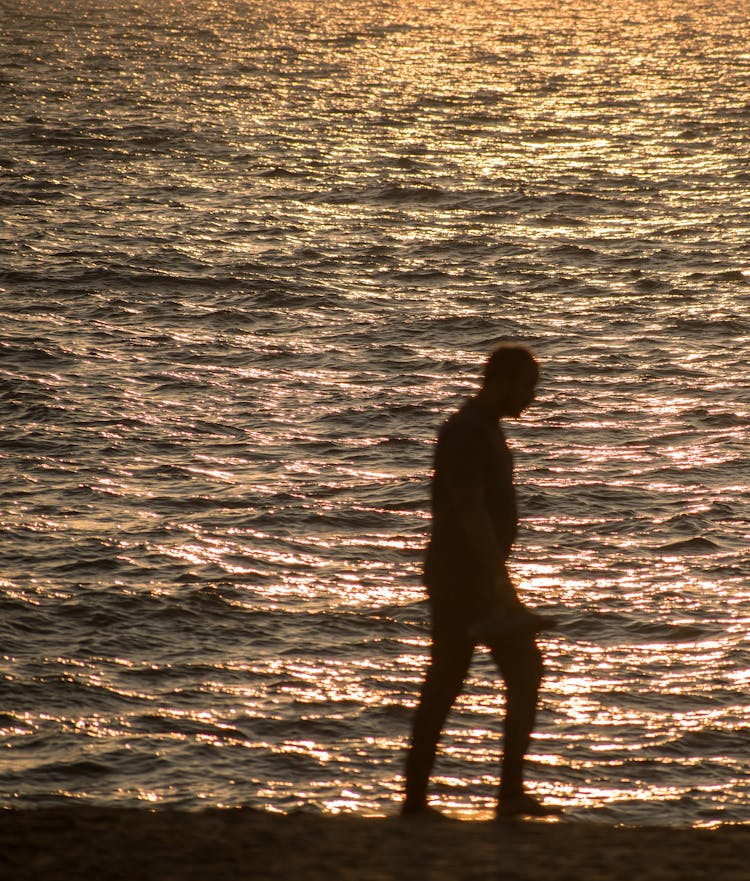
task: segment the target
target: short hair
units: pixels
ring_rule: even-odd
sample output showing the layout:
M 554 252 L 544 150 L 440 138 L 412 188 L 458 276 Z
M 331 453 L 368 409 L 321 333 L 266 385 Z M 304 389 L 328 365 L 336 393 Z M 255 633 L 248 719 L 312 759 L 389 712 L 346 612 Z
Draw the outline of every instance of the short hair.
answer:
M 536 377 L 539 373 L 538 362 L 529 348 L 521 344 L 515 343 L 504 343 L 494 350 L 487 360 L 483 373 L 484 383 L 499 378 L 511 380 L 516 379 L 520 374 L 529 372 Z

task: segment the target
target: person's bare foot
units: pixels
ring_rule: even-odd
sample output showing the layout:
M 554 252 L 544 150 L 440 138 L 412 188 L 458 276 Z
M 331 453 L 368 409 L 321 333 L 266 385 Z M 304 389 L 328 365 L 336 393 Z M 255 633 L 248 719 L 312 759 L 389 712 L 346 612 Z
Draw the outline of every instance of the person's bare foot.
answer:
M 500 821 L 522 816 L 533 817 L 550 817 L 559 816 L 564 812 L 561 808 L 544 804 L 532 796 L 526 793 L 514 796 L 501 797 L 498 804 L 496 815 L 496 819 Z

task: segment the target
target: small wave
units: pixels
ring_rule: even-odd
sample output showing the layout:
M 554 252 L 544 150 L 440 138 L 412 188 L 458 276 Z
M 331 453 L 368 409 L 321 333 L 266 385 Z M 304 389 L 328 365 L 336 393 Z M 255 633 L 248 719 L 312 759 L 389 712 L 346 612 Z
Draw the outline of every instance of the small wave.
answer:
M 0 712 L 0 736 L 6 736 L 10 733 L 29 735 L 35 731 L 35 726 L 21 715 L 16 715 L 12 713 Z
M 93 573 L 99 573 L 112 572 L 120 568 L 122 564 L 120 560 L 113 556 L 106 556 L 105 555 L 92 557 L 80 557 L 76 559 L 64 562 L 52 567 L 53 571 L 61 575 L 79 576 L 84 577 Z
M 708 334 L 726 335 L 732 337 L 746 333 L 750 327 L 749 321 L 738 319 L 689 319 L 676 319 L 674 325 L 679 330 L 704 336 Z
M 710 539 L 700 536 L 685 540 L 675 541 L 659 547 L 655 549 L 657 552 L 665 554 L 688 553 L 710 553 L 719 549 L 719 545 Z
M 155 736 L 168 735 L 184 736 L 185 738 L 202 737 L 233 741 L 245 741 L 248 737 L 241 731 L 231 726 L 213 724 L 181 714 L 171 715 L 160 713 L 148 713 L 129 717 L 129 728 L 137 733 Z
M 750 422 L 750 420 L 746 415 L 731 413 L 712 413 L 704 409 L 699 411 L 694 411 L 687 415 L 700 421 L 701 424 L 715 428 L 734 428 L 747 427 Z
M 76 356 L 69 350 L 60 344 L 45 340 L 40 340 L 33 343 L 0 343 L 0 355 L 15 360 L 22 369 L 27 370 L 37 362 L 45 363 L 45 369 L 52 364 L 72 364 L 77 360 Z
M 371 201 L 376 202 L 414 203 L 436 204 L 450 195 L 449 191 L 439 187 L 429 186 L 407 186 L 399 184 L 389 184 L 378 188 L 370 190 L 362 190 L 354 188 L 345 188 L 330 192 L 321 199 L 335 204 L 344 203 L 355 203 Z
M 38 779 L 51 782 L 62 779 L 71 780 L 80 778 L 87 779 L 96 778 L 109 775 L 115 772 L 114 768 L 107 764 L 89 759 L 85 759 L 68 763 L 60 761 L 41 764 L 26 770 L 24 774 L 24 779 Z
M 583 218 L 578 218 L 571 215 L 557 212 L 552 212 L 541 217 L 537 220 L 537 224 L 556 228 L 572 226 L 577 227 L 584 226 L 587 221 Z
M 640 278 L 636 283 L 636 289 L 646 292 L 656 292 L 669 293 L 674 289 L 672 284 L 663 280 L 655 278 Z
M 743 759 L 746 757 L 748 741 L 747 729 L 732 730 L 711 727 L 700 730 L 687 732 L 663 745 L 663 749 L 683 755 L 694 756 L 719 756 L 729 754 L 734 754 Z
M 732 270 L 722 270 L 711 272 L 696 272 L 690 273 L 687 277 L 692 280 L 701 280 L 724 281 L 739 282 L 745 284 L 750 284 L 750 271 L 734 269 Z
M 307 173 L 283 166 L 274 165 L 272 166 L 258 169 L 255 173 L 258 178 L 279 179 L 298 179 L 307 177 Z M 242 161 L 243 163 L 252 157 L 241 154 L 232 158 L 236 161 Z
M 647 620 L 622 613 L 594 611 L 579 612 L 571 614 L 569 610 L 562 609 L 559 613 L 561 623 L 560 630 L 563 635 L 590 640 L 600 640 L 613 645 L 627 643 L 634 639 L 637 643 L 646 642 L 685 643 L 709 639 L 716 635 L 712 628 L 698 624 L 672 624 L 668 622 Z M 550 609 L 551 614 L 555 614 L 556 610 Z
M 550 254 L 554 256 L 561 257 L 589 258 L 602 256 L 598 252 L 588 247 L 572 244 L 565 244 L 554 247 L 550 249 Z

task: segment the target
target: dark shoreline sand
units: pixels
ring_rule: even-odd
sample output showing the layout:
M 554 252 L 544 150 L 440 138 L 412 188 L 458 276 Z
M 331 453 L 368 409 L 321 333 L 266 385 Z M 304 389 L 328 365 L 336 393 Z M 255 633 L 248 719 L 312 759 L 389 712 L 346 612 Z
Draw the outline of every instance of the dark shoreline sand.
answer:
M 14 881 L 72 879 L 79 881 L 201 879 L 262 879 L 292 881 L 350 881 L 489 879 L 496 881 L 607 881 L 713 879 L 724 881 L 746 881 L 750 876 L 750 826 L 728 826 L 713 830 L 662 828 L 610 827 L 598 824 L 521 822 L 502 824 L 460 821 L 428 822 L 298 813 L 284 816 L 251 809 L 212 809 L 199 812 L 77 807 L 0 811 L 0 877 Z

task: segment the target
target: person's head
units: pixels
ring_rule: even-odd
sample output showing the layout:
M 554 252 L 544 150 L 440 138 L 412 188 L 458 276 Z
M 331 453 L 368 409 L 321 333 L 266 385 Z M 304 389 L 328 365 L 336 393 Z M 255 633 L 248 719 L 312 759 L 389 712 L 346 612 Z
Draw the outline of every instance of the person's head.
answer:
M 523 345 L 512 343 L 505 343 L 494 350 L 488 359 L 485 366 L 480 397 L 498 416 L 517 417 L 533 402 L 535 388 L 539 377 L 539 369 L 537 361 L 531 351 Z

